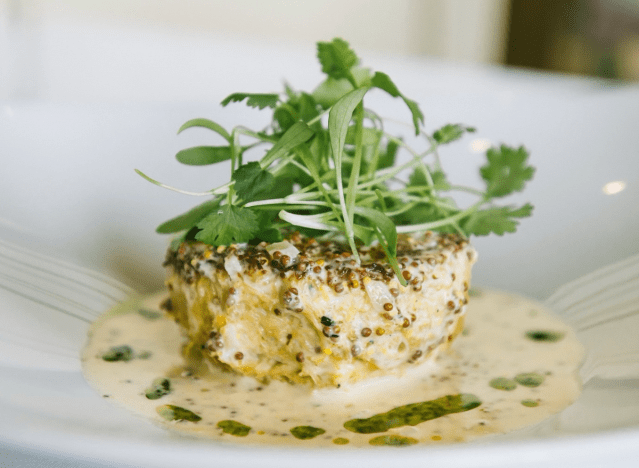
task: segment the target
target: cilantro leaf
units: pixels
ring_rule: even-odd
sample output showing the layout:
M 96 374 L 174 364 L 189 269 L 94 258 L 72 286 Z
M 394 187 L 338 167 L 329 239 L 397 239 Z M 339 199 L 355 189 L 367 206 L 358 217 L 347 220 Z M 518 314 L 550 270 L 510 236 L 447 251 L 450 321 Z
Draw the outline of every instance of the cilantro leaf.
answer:
M 393 97 L 400 97 L 402 94 L 394 83 L 387 74 L 380 72 L 376 72 L 372 79 L 372 85 L 386 92 Z
M 445 144 L 456 140 L 462 137 L 465 131 L 471 133 L 477 131 L 472 127 L 466 127 L 460 124 L 447 124 L 433 133 L 433 137 L 437 143 L 441 144 Z
M 258 240 L 270 243 L 274 243 L 282 241 L 284 237 L 280 229 L 276 228 L 277 227 L 272 227 L 267 224 L 266 223 L 266 227 L 257 233 L 255 237 Z
M 271 211 L 262 211 L 257 213 L 259 225 L 261 228 L 255 236 L 254 240 L 263 241 L 270 243 L 279 242 L 283 240 L 283 235 L 280 229 L 279 229 L 273 225 L 278 214 Z
M 389 141 L 383 151 L 380 155 L 377 165 L 377 169 L 382 169 L 386 168 L 391 167 L 395 164 L 396 157 L 399 147 L 397 143 L 393 141 Z
M 410 187 L 423 187 L 428 190 L 429 188 L 428 182 L 426 175 L 421 167 L 417 167 L 409 177 L 409 182 L 407 185 Z M 440 170 L 430 172 L 430 173 L 433 184 L 432 188 L 442 191 L 450 190 L 450 185 L 447 180 L 444 172 Z
M 246 202 L 263 199 L 268 196 L 273 187 L 275 179 L 271 173 L 261 168 L 259 162 L 250 162 L 243 165 L 233 173 L 232 178 L 235 182 L 235 191 L 242 200 Z
M 248 208 L 243 208 L 231 205 L 224 205 L 217 211 L 208 215 L 196 224 L 200 230 L 195 236 L 196 239 L 205 243 L 212 245 L 228 245 L 234 243 L 240 243 L 247 242 L 253 238 L 260 230 L 258 218 L 254 211 Z
M 429 203 L 416 203 L 411 209 L 392 217 L 397 224 L 415 224 L 434 221 L 441 219 L 441 212 L 433 205 Z
M 220 198 L 217 199 L 209 200 L 195 207 L 183 214 L 166 221 L 156 228 L 157 233 L 165 234 L 178 232 L 192 227 L 210 213 L 218 208 L 220 204 Z
M 501 144 L 500 148 L 490 148 L 486 154 L 488 160 L 488 164 L 480 168 L 481 177 L 487 182 L 486 197 L 487 199 L 506 196 L 516 191 L 521 191 L 528 180 L 532 179 L 535 171 L 534 167 L 526 165 L 528 154 L 523 145 L 516 149 L 509 147 Z
M 447 191 L 451 189 L 451 185 L 448 181 L 444 172 L 440 170 L 438 170 L 431 173 L 431 175 L 435 189 L 441 191 Z
M 419 136 L 419 125 L 424 123 L 424 116 L 416 102 L 409 99 L 401 93 L 397 87 L 387 74 L 380 72 L 376 72 L 371 81 L 372 85 L 373 86 L 383 90 L 393 97 L 401 97 L 409 109 L 412 115 L 413 124 L 415 129 L 415 134 Z
M 329 76 L 325 81 L 324 81 L 313 91 L 312 95 L 316 102 L 321 105 L 324 109 L 328 109 L 340 99 L 340 98 L 353 89 L 352 83 L 345 79 L 336 79 Z
M 299 116 L 301 120 L 305 122 L 310 120 L 314 118 L 319 115 L 318 107 L 316 102 L 312 95 L 304 92 L 302 92 L 299 97 L 298 105 L 299 111 Z
M 526 204 L 520 208 L 504 207 L 493 207 L 481 210 L 475 212 L 460 224 L 462 228 L 468 235 L 472 234 L 480 236 L 487 235 L 494 233 L 501 236 L 506 232 L 514 233 L 519 222 L 515 219 L 531 216 L 534 207 L 530 204 Z
M 279 94 L 265 94 L 243 93 L 233 93 L 224 99 L 221 103 L 222 106 L 227 106 L 231 102 L 240 102 L 246 99 L 247 101 L 247 105 L 254 108 L 264 109 L 266 107 L 275 108 L 279 99 Z
M 273 114 L 273 118 L 278 123 L 280 130 L 284 131 L 288 130 L 296 121 L 296 117 L 291 112 L 290 108 L 281 106 L 276 108 Z
M 352 76 L 351 72 L 351 68 L 355 66 L 360 61 L 355 53 L 349 46 L 348 42 L 340 38 L 336 38 L 329 42 L 317 42 L 317 56 L 322 67 L 322 72 L 335 79 L 348 78 Z
M 286 131 L 296 122 L 300 120 L 307 122 L 318 116 L 319 114 L 315 100 L 310 94 L 302 93 L 298 96 L 296 95 L 290 98 L 288 102 L 276 108 L 273 115 L 274 119 L 278 123 L 281 130 Z
M 426 188 L 428 183 L 426 177 L 422 168 L 418 166 L 411 174 L 409 177 L 409 181 L 407 185 L 413 187 L 420 187 L 424 186 Z

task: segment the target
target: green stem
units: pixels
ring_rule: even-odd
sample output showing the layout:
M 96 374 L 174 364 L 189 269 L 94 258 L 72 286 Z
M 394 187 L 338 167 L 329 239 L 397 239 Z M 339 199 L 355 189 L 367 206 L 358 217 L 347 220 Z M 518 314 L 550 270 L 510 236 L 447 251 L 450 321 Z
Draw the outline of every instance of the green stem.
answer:
M 321 120 L 322 117 L 329 113 L 330 109 L 331 108 L 327 109 L 312 119 L 305 123 L 310 126 L 317 122 Z
M 444 226 L 453 224 L 462 219 L 466 216 L 476 211 L 484 202 L 483 200 L 460 212 L 455 215 L 436 221 L 421 224 L 397 226 L 397 233 L 408 233 L 412 232 L 425 231 Z
M 363 127 L 364 109 L 363 104 L 361 101 L 356 108 L 354 113 L 355 117 L 355 154 L 352 165 L 346 196 L 346 203 L 350 224 L 352 225 L 354 221 L 354 209 L 356 198 L 357 187 L 363 150 Z
M 330 204 L 324 201 L 308 201 L 296 199 L 295 198 L 283 197 L 285 198 L 262 200 L 246 203 L 245 207 L 253 207 L 269 205 L 275 205 L 279 204 L 286 205 L 309 205 L 330 207 L 332 203 Z
M 392 178 L 405 169 L 413 167 L 419 163 L 422 160 L 418 158 L 414 158 L 409 161 L 399 166 L 376 172 L 377 177 L 372 180 L 366 182 L 359 185 L 358 189 L 369 187 L 375 185 Z M 423 157 L 430 153 L 426 152 L 420 157 Z

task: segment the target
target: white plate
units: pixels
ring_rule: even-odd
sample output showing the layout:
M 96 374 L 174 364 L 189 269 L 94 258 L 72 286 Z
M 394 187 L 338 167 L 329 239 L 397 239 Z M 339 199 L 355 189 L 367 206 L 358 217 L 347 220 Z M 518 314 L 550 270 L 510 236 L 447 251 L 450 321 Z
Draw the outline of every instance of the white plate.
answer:
M 555 295 L 551 303 L 579 328 L 590 353 L 584 376 L 590 379 L 581 399 L 573 406 L 539 430 L 478 444 L 404 450 L 310 451 L 237 447 L 191 440 L 161 430 L 108 403 L 87 386 L 81 377 L 78 358 L 89 320 L 128 290 L 115 284 L 95 290 L 101 282 L 74 280 L 73 266 L 68 271 L 69 279 L 50 277 L 44 260 L 36 287 L 25 291 L 19 258 L 0 250 L 0 415 L 0 458 L 27 464 L 59 462 L 79 466 L 299 466 L 356 463 L 371 467 L 401 462 L 402 466 L 603 466 L 633 466 L 639 454 L 639 378 L 634 337 L 639 333 L 637 314 L 637 259 L 632 259 L 614 270 L 622 273 L 592 278 Z M 194 130 L 175 137 L 175 130 L 187 119 L 203 115 L 231 127 L 241 121 L 258 126 L 265 121 L 259 112 L 239 106 L 222 109 L 215 105 L 75 105 L 8 103 L 0 105 L 0 238 L 112 277 L 142 292 L 160 287 L 165 239 L 152 232 L 158 223 L 193 206 L 194 200 L 147 184 L 132 171 L 134 167 L 172 185 L 197 190 L 213 187 L 227 176 L 216 169 L 182 167 L 171 158 L 178 149 L 215 141 L 211 134 Z M 528 146 L 538 173 L 525 194 L 514 197 L 513 202 L 531 200 L 536 207 L 534 217 L 523 221 L 516 235 L 476 239 L 481 258 L 474 272 L 475 284 L 511 290 L 545 301 L 561 285 L 584 274 L 637 253 L 639 165 L 639 89 L 598 89 L 566 96 L 549 81 L 502 75 L 482 78 L 486 85 L 471 92 L 429 89 L 418 63 L 410 65 L 398 79 L 404 92 L 422 104 L 430 130 L 449 121 L 477 126 L 479 132 L 447 150 L 444 156 L 461 179 L 473 180 L 481 159 L 467 148 L 474 137 Z M 626 182 L 626 189 L 615 195 L 603 195 L 602 186 L 617 179 Z M 380 100 L 383 115 L 391 115 L 398 108 L 395 102 Z M 77 300 L 88 288 L 93 290 L 90 302 Z M 55 282 L 57 297 L 46 293 Z M 610 312 L 610 301 L 622 301 Z M 599 316 L 611 319 L 597 326 Z

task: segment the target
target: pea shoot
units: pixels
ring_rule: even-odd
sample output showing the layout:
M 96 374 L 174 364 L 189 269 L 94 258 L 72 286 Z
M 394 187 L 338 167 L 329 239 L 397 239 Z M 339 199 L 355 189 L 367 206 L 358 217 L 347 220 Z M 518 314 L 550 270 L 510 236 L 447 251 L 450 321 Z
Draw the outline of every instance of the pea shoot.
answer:
M 452 185 L 447 179 L 440 162 L 437 148 L 454 142 L 476 129 L 460 124 L 448 124 L 430 134 L 423 130 L 424 117 L 417 103 L 403 95 L 387 74 L 360 67 L 358 57 L 346 41 L 337 38 L 317 45 L 317 56 L 326 79 L 312 92 L 295 91 L 287 85 L 283 93 L 235 93 L 222 100 L 222 106 L 243 101 L 250 107 L 272 111 L 272 121 L 266 129 L 255 132 L 239 125 L 229 132 L 222 125 L 204 118 L 193 119 L 183 124 L 178 133 L 193 127 L 209 129 L 223 139 L 223 145 L 191 147 L 177 153 L 177 161 L 189 165 L 209 165 L 230 160 L 231 171 L 229 183 L 201 193 L 186 192 L 163 184 L 136 170 L 143 177 L 154 184 L 184 193 L 210 197 L 204 203 L 160 225 L 156 232 L 177 234 L 172 247 L 186 240 L 196 240 L 215 246 L 249 242 L 279 242 L 287 232 L 296 230 L 315 237 L 340 238 L 350 245 L 355 260 L 359 262 L 357 245 L 379 241 L 400 282 L 404 283 L 396 257 L 397 236 L 429 230 L 455 232 L 463 236 L 514 233 L 520 219 L 531 215 L 533 207 L 528 203 L 518 207 L 494 205 L 495 200 L 522 190 L 535 171 L 527 162 L 528 154 L 524 147 L 497 146 L 486 150 L 487 163 L 479 169 L 485 187 L 481 189 Z M 412 148 L 399 137 L 386 132 L 383 118 L 364 106 L 365 95 L 378 90 L 404 102 L 410 115 L 415 135 L 423 138 L 427 149 L 419 151 Z M 449 195 L 456 191 L 476 195 L 476 201 L 466 208 L 459 208 Z M 260 161 L 245 162 L 243 153 L 263 147 L 264 151 Z M 399 151 L 409 152 L 409 162 L 395 164 Z M 409 173 L 407 180 L 402 180 L 403 173 Z

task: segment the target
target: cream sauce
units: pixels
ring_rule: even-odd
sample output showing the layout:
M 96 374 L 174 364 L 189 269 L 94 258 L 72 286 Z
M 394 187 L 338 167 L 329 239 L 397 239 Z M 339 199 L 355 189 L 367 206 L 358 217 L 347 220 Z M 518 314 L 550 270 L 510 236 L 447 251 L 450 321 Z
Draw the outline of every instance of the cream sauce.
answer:
M 539 304 L 521 297 L 499 292 L 484 291 L 471 297 L 464 331 L 436 362 L 421 364 L 400 377 L 391 376 L 358 383 L 348 388 L 319 389 L 280 382 L 264 384 L 228 371 L 194 367 L 184 362 L 180 352 L 184 340 L 177 325 L 158 310 L 164 296 L 128 301 L 104 316 L 93 325 L 82 359 L 85 377 L 103 396 L 165 427 L 199 436 L 241 443 L 316 446 L 350 446 L 432 444 L 468 441 L 487 435 L 504 433 L 535 424 L 560 411 L 575 401 L 580 391 L 577 371 L 584 352 L 573 331 Z M 436 406 L 448 396 L 461 394 L 480 403 L 459 411 L 422 422 L 411 420 L 415 425 L 403 425 L 395 419 L 392 425 L 400 425 L 383 432 L 362 434 L 347 429 L 359 425 L 347 421 L 372 417 L 405 405 L 430 401 Z M 132 354 L 119 360 L 105 360 L 102 356 L 113 357 L 115 348 L 127 345 Z M 169 380 L 170 389 L 167 394 L 163 377 Z M 448 412 L 436 410 L 430 416 Z M 431 408 L 428 403 L 415 408 Z M 389 413 L 395 417 L 404 410 Z M 172 416 L 180 419 L 167 422 Z M 180 415 L 181 408 L 189 411 Z

